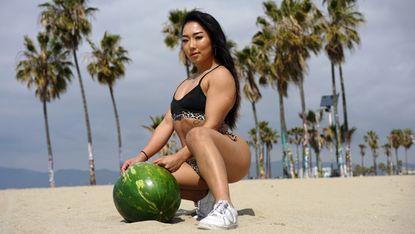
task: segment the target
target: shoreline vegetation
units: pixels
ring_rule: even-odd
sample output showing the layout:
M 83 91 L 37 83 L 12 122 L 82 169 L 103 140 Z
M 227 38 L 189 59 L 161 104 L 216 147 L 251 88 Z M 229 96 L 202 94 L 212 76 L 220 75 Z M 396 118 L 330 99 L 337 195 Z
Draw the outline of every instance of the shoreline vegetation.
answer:
M 0 167 L 0 190 L 11 189 L 45 188 L 49 187 L 47 177 L 48 179 L 48 172 L 35 171 L 28 169 L 10 168 Z M 88 177 L 89 173 L 87 170 L 71 169 L 60 169 L 55 172 L 55 176 L 56 182 L 55 187 L 72 187 L 89 185 Z M 119 172 L 114 170 L 102 169 L 96 169 L 97 179 L 97 185 L 113 185 L 119 176 Z M 280 179 L 289 179 L 282 176 L 282 161 L 272 162 L 273 178 L 254 178 L 255 172 L 254 164 L 251 164 L 250 173 L 243 180 Z M 330 176 L 330 172 L 332 163 L 326 162 L 322 164 L 324 171 L 323 178 L 337 178 Z M 409 168 L 408 175 L 415 175 L 415 164 L 409 164 Z M 389 176 L 386 170 L 382 166 L 378 176 Z M 365 177 L 371 177 L 376 175 L 372 174 L 366 174 Z M 354 174 L 354 177 L 363 177 L 363 175 Z M 317 177 L 308 177 L 311 178 L 319 178 Z M 314 168 L 314 172 L 318 169 Z M 299 177 L 298 179 L 304 179 Z M 400 175 L 404 176 L 405 174 Z

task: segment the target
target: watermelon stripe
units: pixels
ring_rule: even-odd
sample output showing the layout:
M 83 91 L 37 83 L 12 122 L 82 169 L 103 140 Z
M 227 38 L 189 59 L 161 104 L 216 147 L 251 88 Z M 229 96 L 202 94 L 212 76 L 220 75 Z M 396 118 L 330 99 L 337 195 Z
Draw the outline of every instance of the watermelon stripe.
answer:
M 137 182 L 136 180 L 137 190 L 142 199 L 146 201 L 152 210 L 156 211 L 157 213 L 158 211 L 156 204 L 145 197 L 145 196 L 141 190 L 143 189 L 144 185 L 144 184 L 143 180 L 138 180 Z

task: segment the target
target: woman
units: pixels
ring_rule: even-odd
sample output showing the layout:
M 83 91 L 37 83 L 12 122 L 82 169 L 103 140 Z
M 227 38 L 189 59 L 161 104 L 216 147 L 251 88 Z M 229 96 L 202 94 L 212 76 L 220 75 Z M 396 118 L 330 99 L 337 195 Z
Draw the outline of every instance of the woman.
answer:
M 155 130 L 148 143 L 140 153 L 123 164 L 122 169 L 124 171 L 133 164 L 145 161 L 158 152 L 167 142 L 175 130 L 180 140 L 182 147 L 177 153 L 155 159 L 154 163 L 169 170 L 176 179 L 180 186 L 181 198 L 197 202 L 197 217 L 200 221 L 199 228 L 204 229 L 229 229 L 237 227 L 237 212 L 231 201 L 228 183 L 238 182 L 247 174 L 250 164 L 250 153 L 249 148 L 245 140 L 229 131 L 235 127 L 240 100 L 239 85 L 237 76 L 233 61 L 226 43 L 226 38 L 219 24 L 211 15 L 194 10 L 186 14 L 182 27 L 182 49 L 187 58 L 197 67 L 197 73 L 181 82 L 175 92 L 169 109 L 165 115 L 163 120 Z

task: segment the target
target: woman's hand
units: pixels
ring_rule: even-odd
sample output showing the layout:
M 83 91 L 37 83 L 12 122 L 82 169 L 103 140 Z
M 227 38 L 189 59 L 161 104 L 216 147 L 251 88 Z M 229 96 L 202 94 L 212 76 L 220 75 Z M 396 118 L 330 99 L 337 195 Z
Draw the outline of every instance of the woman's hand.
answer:
M 138 155 L 125 161 L 121 168 L 123 174 L 129 167 L 130 167 L 140 162 L 142 162 L 146 161 L 146 158 L 141 157 L 141 154 Z
M 172 155 L 162 156 L 159 158 L 153 161 L 153 163 L 157 165 L 165 168 L 172 173 L 178 170 L 184 162 L 186 160 L 184 160 L 176 154 L 174 154 Z

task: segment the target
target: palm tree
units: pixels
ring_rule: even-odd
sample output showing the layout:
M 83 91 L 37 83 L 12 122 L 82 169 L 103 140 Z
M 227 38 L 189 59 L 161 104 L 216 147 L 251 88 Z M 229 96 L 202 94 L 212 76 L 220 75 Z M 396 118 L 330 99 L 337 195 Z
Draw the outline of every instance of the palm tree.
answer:
M 320 154 L 322 146 L 325 142 L 324 141 L 324 136 L 321 136 L 319 130 L 319 124 L 322 120 L 323 114 L 323 110 L 322 110 L 314 112 L 315 111 L 309 111 L 307 115 L 307 121 L 310 123 L 311 127 L 311 131 L 310 144 L 314 151 L 316 155 L 316 161 L 318 177 L 322 177 L 323 175 Z M 312 162 L 310 159 L 310 166 L 312 169 Z
M 270 178 L 272 177 L 271 166 L 271 152 L 273 145 L 277 143 L 278 136 L 278 132 L 269 127 L 269 122 L 265 121 L 259 121 L 259 127 L 260 135 L 259 133 L 260 140 L 260 144 L 264 146 L 261 147 L 262 151 L 260 153 L 260 158 L 259 162 L 260 164 L 259 169 L 260 173 L 259 174 L 260 178 Z M 256 135 L 257 134 L 253 135 L 256 130 L 254 127 L 253 129 L 251 129 L 250 133 L 252 137 L 256 137 Z M 265 167 L 264 164 L 264 160 L 265 162 Z
M 238 77 L 244 81 L 243 92 L 245 96 L 251 104 L 252 109 L 254 118 L 255 128 L 256 139 L 259 139 L 259 130 L 257 113 L 256 108 L 256 104 L 262 97 L 261 93 L 255 80 L 255 71 L 259 64 L 255 61 L 258 54 L 256 48 L 252 46 L 253 47 L 246 47 L 241 51 L 235 51 L 235 64 L 238 71 Z M 255 156 L 257 171 L 259 171 L 259 152 L 261 152 L 260 146 L 258 141 L 254 141 Z
M 346 125 L 344 124 L 340 126 L 340 135 L 341 143 L 343 144 L 349 142 L 349 144 L 352 140 L 352 137 L 355 131 L 356 131 L 356 127 L 348 128 L 346 131 Z M 353 171 L 352 166 L 351 155 L 350 150 L 346 150 L 346 154 L 345 157 L 346 163 L 345 174 L 349 176 L 354 176 L 352 175 Z
M 396 168 L 396 174 L 399 174 L 401 171 L 398 154 L 398 150 L 401 145 L 402 147 L 402 136 L 403 134 L 401 129 L 392 129 L 389 136 L 389 142 L 391 145 L 395 150 Z
M 149 125 L 142 125 L 143 129 L 144 128 L 151 132 L 149 133 L 154 133 L 154 132 L 157 127 L 163 120 L 163 115 L 159 115 L 161 116 L 149 116 L 151 120 L 151 124 Z
M 89 169 L 90 181 L 90 185 L 96 185 L 96 180 L 94 160 L 91 130 L 86 98 L 77 56 L 77 50 L 82 41 L 82 39 L 90 34 L 92 26 L 88 19 L 97 9 L 87 6 L 87 0 L 52 0 L 51 2 L 47 2 L 39 5 L 42 10 L 40 18 L 41 24 L 45 27 L 47 31 L 51 33 L 57 37 L 64 47 L 72 52 L 80 86 L 87 132 Z
M 267 125 L 264 130 L 264 143 L 267 150 L 266 151 L 266 178 L 272 178 L 272 174 L 271 161 L 272 163 L 271 156 L 271 151 L 273 147 L 274 144 L 277 144 L 277 140 L 279 136 L 277 131 L 269 127 L 268 126 L 268 122 L 266 122 L 267 124 L 265 125 Z M 292 166 L 291 164 L 291 170 L 295 169 L 294 168 L 293 164 Z M 292 159 L 289 160 L 292 161 Z
M 361 160 L 361 167 L 363 170 L 363 176 L 364 174 L 364 160 L 366 145 L 364 144 L 359 144 L 358 147 L 360 148 Z
M 50 137 L 49 128 L 47 109 L 47 103 L 55 99 L 60 97 L 60 94 L 66 91 L 67 83 L 72 79 L 72 73 L 70 67 L 72 64 L 67 60 L 68 52 L 50 35 L 44 32 L 39 32 L 37 38 L 40 48 L 37 49 L 32 40 L 27 36 L 24 37 L 25 50 L 22 57 L 23 57 L 16 66 L 16 79 L 21 82 L 26 84 L 29 89 L 35 88 L 35 95 L 42 102 L 48 155 L 48 169 L 49 187 L 55 187 L 54 170 L 54 162 Z
M 405 162 L 406 174 L 408 174 L 408 165 L 407 152 L 409 148 L 413 145 L 414 141 L 414 135 L 411 129 L 409 128 L 405 128 L 404 130 L 403 128 L 402 145 L 405 149 Z
M 391 145 L 387 143 L 385 144 L 383 144 L 382 147 L 384 150 L 384 152 L 387 158 L 387 164 L 386 169 L 387 167 L 387 173 L 390 175 L 394 174 L 393 173 L 393 166 L 391 160 Z
M 248 132 L 249 136 L 249 145 L 254 147 L 254 150 L 258 151 L 260 145 L 259 140 L 259 135 L 257 132 L 256 128 L 253 128 Z M 260 174 L 260 165 L 259 156 L 260 152 L 256 152 L 257 154 L 256 160 L 256 164 L 255 171 L 256 171 L 255 175 L 256 177 L 254 178 L 259 178 Z
M 316 160 L 317 173 L 317 177 L 323 177 L 322 161 L 321 158 L 320 154 L 322 149 L 322 145 L 325 143 L 323 135 L 322 137 L 317 129 L 313 129 L 311 130 L 310 131 L 310 145 L 312 148 L 315 154 Z
M 271 152 L 274 144 L 277 144 L 278 142 L 279 135 L 277 130 L 269 128 L 267 132 L 267 145 L 266 143 L 267 148 L 267 152 L 269 161 L 268 165 L 269 169 L 269 178 L 272 178 L 272 167 Z M 293 171 L 295 169 L 293 163 L 291 167 Z M 295 175 L 295 170 L 294 172 Z
M 276 71 L 271 71 L 272 80 L 281 80 L 277 85 L 279 93 L 282 93 L 282 98 L 287 96 L 281 90 L 288 86 L 284 83 L 291 81 L 298 85 L 300 92 L 301 101 L 304 136 L 303 154 L 307 162 L 309 149 L 306 114 L 306 109 L 303 84 L 304 82 L 304 75 L 307 70 L 307 65 L 306 61 L 310 56 L 311 52 L 317 54 L 321 48 L 322 42 L 321 38 L 322 18 L 322 14 L 312 2 L 308 0 L 301 1 L 283 0 L 279 8 L 274 1 L 268 1 L 264 3 L 266 17 L 258 17 L 257 22 L 262 28 L 262 32 L 258 33 L 257 35 L 265 38 L 265 44 L 272 43 L 268 48 L 274 54 L 271 59 L 275 65 L 270 68 Z M 284 147 L 286 136 L 286 130 L 283 126 L 282 131 L 282 142 Z
M 125 64 L 131 61 L 127 56 L 127 52 L 120 44 L 121 38 L 119 35 L 115 35 L 105 32 L 105 33 L 100 43 L 100 48 L 96 46 L 90 41 L 88 41 L 92 49 L 92 59 L 94 60 L 87 65 L 87 69 L 90 74 L 92 78 L 96 78 L 100 84 L 107 85 L 109 89 L 110 94 L 115 116 L 117 133 L 118 139 L 118 159 L 120 171 L 121 174 L 122 161 L 121 159 L 122 149 L 122 141 L 120 124 L 118 112 L 114 96 L 114 92 L 113 87 L 116 81 L 125 75 Z
M 169 22 L 164 25 L 162 32 L 164 33 L 165 37 L 164 41 L 167 47 L 168 47 L 172 49 L 176 47 L 181 44 L 181 37 L 182 39 L 181 30 L 181 26 L 184 18 L 188 12 L 186 9 L 182 10 L 177 9 L 169 12 L 169 17 L 168 15 Z M 180 59 L 184 64 L 186 68 L 186 73 L 188 78 L 190 75 L 190 62 L 185 56 L 182 50 L 180 50 L 179 55 Z
M 281 11 L 273 1 L 268 1 L 263 3 L 265 14 L 265 16 L 261 16 L 257 18 L 257 24 L 262 29 L 254 35 L 253 42 L 259 49 L 264 56 L 263 58 L 266 62 L 263 63 L 264 65 L 261 70 L 257 70 L 260 74 L 260 84 L 263 85 L 270 86 L 278 90 L 280 120 L 281 134 L 281 139 L 283 155 L 282 162 L 283 160 L 283 177 L 293 177 L 288 170 L 287 154 L 288 150 L 286 141 L 287 139 L 287 130 L 285 118 L 284 102 L 284 98 L 288 96 L 288 85 L 289 81 L 288 66 L 286 66 L 288 54 L 284 53 L 286 52 L 283 47 L 283 42 L 289 41 L 289 38 L 285 37 L 288 34 L 282 33 L 284 28 L 280 27 L 280 23 L 283 19 Z
M 299 146 L 302 144 L 303 140 L 304 131 L 302 128 L 296 127 L 297 128 L 292 128 L 287 132 L 288 138 L 288 143 L 296 145 L 296 177 L 298 177 L 300 172 L 300 165 Z M 304 161 L 304 158 L 301 159 Z M 301 165 L 305 165 L 304 163 Z
M 335 130 L 336 129 L 335 125 L 330 125 L 330 126 L 323 129 L 323 135 L 325 140 L 325 144 L 328 149 L 329 149 L 330 153 L 331 168 L 333 176 L 338 176 L 337 173 L 334 173 L 334 167 L 333 165 L 334 161 L 332 152 L 333 150 L 333 145 L 337 144 L 336 143 L 336 135 L 337 137 Z
M 334 68 L 337 64 L 339 68 L 341 86 L 345 131 L 348 132 L 348 124 L 346 98 L 342 69 L 342 65 L 345 61 L 344 48 L 348 48 L 350 50 L 360 43 L 360 38 L 356 29 L 361 24 L 365 22 L 363 15 L 355 9 L 357 9 L 356 0 L 323 0 L 323 4 L 327 2 L 328 16 L 327 25 L 325 35 L 325 42 L 326 40 L 325 50 L 331 62 L 332 82 L 333 95 L 334 99 L 334 112 L 336 121 L 336 125 L 339 125 L 337 105 L 337 94 L 335 80 L 335 73 Z M 346 142 L 346 155 L 350 155 L 350 142 Z M 337 156 L 340 160 L 339 150 L 342 148 L 338 142 L 337 147 Z M 339 166 L 343 163 L 340 161 Z M 336 133 L 337 135 L 338 130 L 337 128 Z
M 266 162 L 266 152 L 265 154 L 266 146 L 265 148 L 266 140 L 266 136 L 268 125 L 269 123 L 266 121 L 259 121 L 258 123 L 259 135 L 259 139 L 260 149 L 261 149 L 259 153 L 259 177 L 261 178 L 265 178 L 266 176 L 266 168 L 264 165 L 264 159 Z
M 288 34 L 289 41 L 286 42 L 287 53 L 290 53 L 287 63 L 290 68 L 288 68 L 288 72 L 292 81 L 299 87 L 301 104 L 301 118 L 303 122 L 304 137 L 303 152 L 304 158 L 308 159 L 310 147 L 306 109 L 304 86 L 304 75 L 307 70 L 307 65 L 306 60 L 310 58 L 311 51 L 312 52 L 317 55 L 321 48 L 322 44 L 321 32 L 323 27 L 323 19 L 322 14 L 318 9 L 311 1 L 306 0 L 304 1 L 283 1 L 281 4 L 281 9 L 283 16 L 282 25 L 287 29 L 283 32 Z
M 376 160 L 378 156 L 377 150 L 379 146 L 378 137 L 378 136 L 375 131 L 370 130 L 372 131 L 368 131 L 366 135 L 364 137 L 364 141 L 368 144 L 372 151 L 373 161 L 373 166 L 375 175 L 379 175 L 377 173 L 377 164 Z

